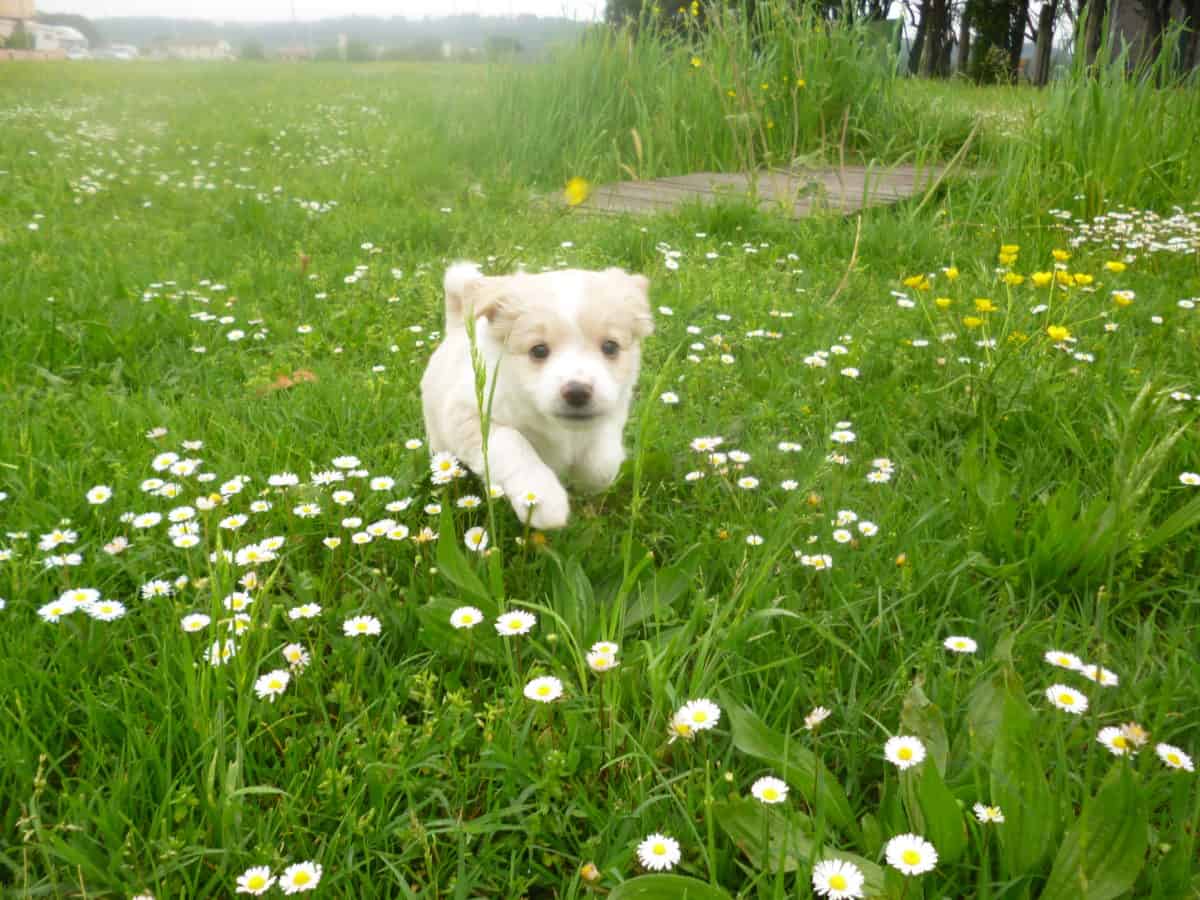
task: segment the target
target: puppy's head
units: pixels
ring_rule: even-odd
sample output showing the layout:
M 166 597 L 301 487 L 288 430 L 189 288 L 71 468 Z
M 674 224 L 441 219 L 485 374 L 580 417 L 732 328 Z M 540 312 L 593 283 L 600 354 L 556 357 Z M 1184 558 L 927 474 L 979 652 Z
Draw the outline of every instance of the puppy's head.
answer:
M 646 278 L 613 268 L 598 272 L 574 270 L 473 279 L 464 288 L 464 305 L 467 315 L 488 319 L 485 339 L 495 343 L 504 352 L 504 380 L 541 415 L 567 424 L 582 423 L 627 407 L 640 362 L 640 340 L 653 332 Z

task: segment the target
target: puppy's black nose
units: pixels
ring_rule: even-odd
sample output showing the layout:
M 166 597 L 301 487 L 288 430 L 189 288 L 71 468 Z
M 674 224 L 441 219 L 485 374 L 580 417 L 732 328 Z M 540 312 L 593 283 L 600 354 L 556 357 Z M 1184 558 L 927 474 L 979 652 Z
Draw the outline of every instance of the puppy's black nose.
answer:
M 561 394 L 563 398 L 569 406 L 576 408 L 581 408 L 587 405 L 590 401 L 593 392 L 591 386 L 581 382 L 571 381 L 562 387 Z

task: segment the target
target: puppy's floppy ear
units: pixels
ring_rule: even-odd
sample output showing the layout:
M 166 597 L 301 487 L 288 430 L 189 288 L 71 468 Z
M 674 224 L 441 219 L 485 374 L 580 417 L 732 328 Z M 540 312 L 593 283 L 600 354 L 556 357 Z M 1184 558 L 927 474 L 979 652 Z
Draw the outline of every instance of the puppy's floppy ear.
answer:
M 606 273 L 614 284 L 618 285 L 623 301 L 628 307 L 631 318 L 631 327 L 635 337 L 639 340 L 648 336 L 654 332 L 654 324 L 648 299 L 649 281 L 644 275 L 628 273 L 618 268 L 609 268 Z
M 509 277 L 485 277 L 469 282 L 465 287 L 463 295 L 464 317 L 478 318 L 483 317 L 493 324 L 499 326 L 505 321 L 516 306 L 515 297 Z

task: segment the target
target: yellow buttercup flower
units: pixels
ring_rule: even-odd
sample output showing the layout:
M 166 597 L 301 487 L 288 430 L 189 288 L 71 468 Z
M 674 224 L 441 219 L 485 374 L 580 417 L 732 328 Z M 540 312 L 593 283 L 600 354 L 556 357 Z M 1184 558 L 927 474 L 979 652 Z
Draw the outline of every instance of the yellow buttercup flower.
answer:
M 1018 254 L 1020 250 L 1020 246 L 1015 244 L 1005 244 L 1000 247 L 1000 253 L 1006 255 L 1014 255 Z
M 951 266 L 944 269 L 943 271 L 946 277 L 951 280 L 954 280 L 958 278 L 960 273 L 957 267 Z
M 1066 262 L 1071 258 L 1071 254 L 1068 251 L 1060 249 L 1052 249 L 1052 255 L 1055 260 L 1061 262 Z
M 1055 273 L 1055 280 L 1061 285 L 1067 287 L 1071 287 L 1075 285 L 1075 279 L 1071 274 L 1063 270 L 1057 270 Z
M 998 261 L 1001 265 L 1008 266 L 1013 264 L 1017 259 L 1017 254 L 1007 254 L 1001 253 L 998 257 Z
M 691 66 L 695 68 L 700 68 L 703 64 L 700 58 L 696 56 L 692 56 L 690 62 Z
M 1107 261 L 1104 265 L 1105 269 L 1111 272 L 1118 274 L 1124 272 L 1128 266 L 1123 262 L 1114 260 L 1112 261 Z
M 802 89 L 806 87 L 806 80 L 802 78 L 797 78 L 796 83 L 796 88 Z
M 948 309 L 953 302 L 951 298 L 943 297 L 935 298 L 935 304 L 939 310 L 943 310 Z
M 575 177 L 569 180 L 564 190 L 564 197 L 568 205 L 572 207 L 578 206 L 586 201 L 590 195 L 591 191 L 591 186 L 588 181 L 580 177 Z
M 1009 272 L 1005 274 L 1003 279 L 1006 284 L 1010 286 L 1020 286 L 1025 280 L 1025 276 L 1017 273 Z
M 1073 278 L 1076 285 L 1081 286 L 1088 286 L 1094 283 L 1094 278 L 1092 275 L 1084 273 L 1074 273 Z
M 963 324 L 968 328 L 976 328 L 980 326 L 984 323 L 984 320 L 975 316 L 966 316 L 962 318 Z
M 1041 271 L 1032 273 L 1031 280 L 1035 287 L 1044 287 L 1050 284 L 1053 279 L 1053 273 Z
M 974 306 L 977 312 L 986 313 L 994 312 L 998 309 L 989 298 L 976 298 L 974 301 Z
M 1071 337 L 1070 331 L 1065 326 L 1057 325 L 1051 325 L 1046 328 L 1047 335 L 1053 340 L 1057 342 L 1065 341 Z
M 930 290 L 931 284 L 927 276 L 923 274 L 906 277 L 902 282 L 907 287 L 919 290 Z

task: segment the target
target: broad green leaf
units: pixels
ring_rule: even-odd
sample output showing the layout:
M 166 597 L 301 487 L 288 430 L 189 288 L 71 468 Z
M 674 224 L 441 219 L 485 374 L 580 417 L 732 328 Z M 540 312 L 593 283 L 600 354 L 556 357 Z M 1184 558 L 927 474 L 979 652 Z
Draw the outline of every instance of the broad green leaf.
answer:
M 938 769 L 927 761 L 923 765 L 916 789 L 917 797 L 924 820 L 925 835 L 936 847 L 940 861 L 950 864 L 958 860 L 966 848 L 966 833 L 963 812 L 956 798 L 946 785 Z
M 798 742 L 790 742 L 782 735 L 770 729 L 752 713 L 733 700 L 726 691 L 720 691 L 721 705 L 729 719 L 734 745 L 740 751 L 770 764 L 781 778 L 805 798 L 813 809 L 822 811 L 828 820 L 847 833 L 855 835 L 858 829 L 848 798 L 843 788 L 814 753 Z
M 873 897 L 884 891 L 884 873 L 878 865 L 858 855 L 827 846 L 819 850 L 813 845 L 812 824 L 808 817 L 794 810 L 783 811 L 747 798 L 740 798 L 714 804 L 711 814 L 733 842 L 744 852 L 756 869 L 790 872 L 821 860 L 837 858 L 851 862 L 863 871 L 868 895 Z
M 813 855 L 812 824 L 808 817 L 794 810 L 780 810 L 747 798 L 738 798 L 714 804 L 710 813 L 730 838 L 750 859 L 756 868 L 790 872 L 809 862 Z
M 439 570 L 442 575 L 477 605 L 490 599 L 490 595 L 483 581 L 473 569 L 460 547 L 454 528 L 451 504 L 445 502 L 442 509 L 439 526 L 440 530 L 436 554 Z
M 1148 841 L 1148 802 L 1133 773 L 1127 766 L 1119 765 L 1112 770 L 1095 796 L 1085 804 L 1078 820 L 1066 835 L 1055 859 L 1050 877 L 1041 895 L 1041 900 L 1111 900 L 1124 894 L 1133 886 L 1144 864 Z
M 637 877 L 623 882 L 615 887 L 608 896 L 612 900 L 730 900 L 730 895 L 722 889 L 690 877 L 666 874 L 651 874 Z
M 1044 774 L 1045 770 L 1038 751 L 1033 711 L 1024 697 L 1005 691 L 1002 698 L 1001 727 L 996 736 L 992 754 L 991 787 L 991 803 L 1000 806 L 1006 818 L 1006 824 L 999 831 L 1001 874 L 1009 880 L 1036 874 L 1057 840 L 1059 827 L 1056 805 Z
M 949 745 L 941 711 L 925 694 L 919 678 L 913 684 L 904 699 L 900 720 L 905 731 L 920 738 L 940 773 L 945 773 L 949 751 Z

